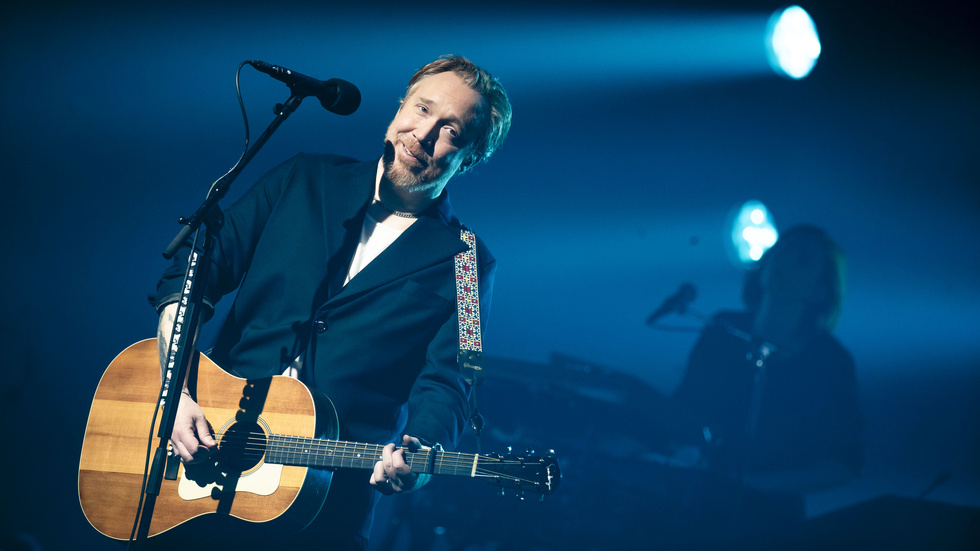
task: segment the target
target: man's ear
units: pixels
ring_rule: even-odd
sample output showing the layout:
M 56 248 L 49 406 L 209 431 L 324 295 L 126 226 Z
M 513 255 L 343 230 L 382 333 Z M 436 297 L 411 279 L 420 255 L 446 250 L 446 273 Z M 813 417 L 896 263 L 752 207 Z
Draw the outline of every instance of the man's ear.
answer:
M 460 163 L 457 173 L 463 173 L 465 172 L 480 162 L 481 156 L 475 151 L 468 151 Z

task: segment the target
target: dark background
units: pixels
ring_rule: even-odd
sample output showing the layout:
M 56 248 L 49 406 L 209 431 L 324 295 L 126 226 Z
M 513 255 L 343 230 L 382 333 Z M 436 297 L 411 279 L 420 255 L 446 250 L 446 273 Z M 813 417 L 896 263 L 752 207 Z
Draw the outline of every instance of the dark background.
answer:
M 322 79 L 337 77 L 356 83 L 364 96 L 360 110 L 346 118 L 326 112 L 311 98 L 284 124 L 234 185 L 232 197 L 267 169 L 300 150 L 374 158 L 411 72 L 442 53 L 462 53 L 492 71 L 507 87 L 515 110 L 511 136 L 490 162 L 451 184 L 453 202 L 461 217 L 486 240 L 500 261 L 486 349 L 500 375 L 481 402 L 492 426 L 519 419 L 519 431 L 497 436 L 517 447 L 549 445 L 569 458 L 562 490 L 541 508 L 574 523 L 582 500 L 609 499 L 608 518 L 579 519 L 599 532 L 624 511 L 642 507 L 642 491 L 585 495 L 591 474 L 575 468 L 591 441 L 582 426 L 602 416 L 624 386 L 669 395 L 678 381 L 696 333 L 656 331 L 644 325 L 646 316 L 684 281 L 700 291 L 693 307 L 703 312 L 738 306 L 741 271 L 726 255 L 725 234 L 731 210 L 749 198 L 765 201 L 781 229 L 803 221 L 820 225 L 838 240 L 848 256 L 848 283 L 838 335 L 856 358 L 867 427 L 865 472 L 859 482 L 808 497 L 808 511 L 815 516 L 885 497 L 916 498 L 940 476 L 944 482 L 926 497 L 931 503 L 980 507 L 980 338 L 980 189 L 979 174 L 980 77 L 976 16 L 957 2 L 808 2 L 824 48 L 813 74 L 798 82 L 778 77 L 767 67 L 761 41 L 767 17 L 780 3 L 696 1 L 629 4 L 612 2 L 496 3 L 491 6 L 371 3 L 372 8 L 339 8 L 311 2 L 131 5 L 100 3 L 6 7 L 0 16 L 3 224 L 4 245 L 0 337 L 4 353 L 0 408 L 4 418 L 2 534 L 28 533 L 47 549 L 78 549 L 106 543 L 85 521 L 77 502 L 77 461 L 89 405 L 103 369 L 128 344 L 154 335 L 156 319 L 145 300 L 165 262 L 159 254 L 177 231 L 176 217 L 192 213 L 210 184 L 239 158 L 243 132 L 234 86 L 235 67 L 244 59 L 261 59 Z M 272 106 L 288 97 L 286 86 L 246 67 L 240 81 L 255 138 L 272 119 Z M 425 499 L 451 534 L 474 510 L 439 500 L 446 485 L 435 485 Z M 605 444 L 600 452 L 627 459 L 605 462 L 614 479 L 629 481 L 646 467 Z M 658 421 L 623 412 L 618 430 L 628 437 Z M 581 397 L 587 389 L 611 390 L 600 398 L 561 400 L 562 391 Z M 697 321 L 671 317 L 671 324 L 696 329 Z M 466 488 L 476 496 L 493 490 L 478 484 Z

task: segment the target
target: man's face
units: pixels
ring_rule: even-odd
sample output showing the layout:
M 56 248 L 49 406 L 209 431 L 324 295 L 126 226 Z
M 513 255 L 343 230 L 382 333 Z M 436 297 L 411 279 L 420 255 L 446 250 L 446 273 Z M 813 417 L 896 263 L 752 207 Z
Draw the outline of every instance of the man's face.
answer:
M 413 192 L 432 191 L 431 196 L 437 196 L 456 172 L 480 131 L 481 121 L 485 108 L 485 101 L 482 96 L 467 85 L 454 73 L 445 71 L 420 80 L 403 102 L 386 132 L 384 161 L 385 177 L 396 186 Z

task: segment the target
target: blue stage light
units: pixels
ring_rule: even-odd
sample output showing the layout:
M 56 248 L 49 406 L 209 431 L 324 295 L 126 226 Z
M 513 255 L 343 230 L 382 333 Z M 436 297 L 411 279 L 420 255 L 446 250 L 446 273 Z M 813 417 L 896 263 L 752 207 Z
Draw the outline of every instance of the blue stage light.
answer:
M 794 5 L 777 12 L 770 17 L 766 35 L 766 45 L 769 63 L 776 72 L 793 79 L 802 79 L 811 72 L 821 52 L 821 46 L 813 20 L 803 8 Z
M 761 202 L 753 200 L 745 203 L 740 207 L 733 218 L 731 232 L 731 241 L 733 250 L 738 261 L 743 265 L 749 265 L 759 260 L 764 252 L 774 244 L 778 238 L 778 232 L 766 206 Z

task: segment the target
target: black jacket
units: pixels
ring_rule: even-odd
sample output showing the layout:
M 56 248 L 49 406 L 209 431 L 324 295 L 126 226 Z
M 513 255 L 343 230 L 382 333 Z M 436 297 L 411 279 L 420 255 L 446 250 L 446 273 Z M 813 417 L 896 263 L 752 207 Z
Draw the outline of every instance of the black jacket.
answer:
M 269 172 L 226 211 L 208 281 L 207 298 L 213 302 L 238 289 L 235 301 L 218 337 L 211 359 L 241 377 L 263 377 L 277 374 L 309 346 L 306 356 L 307 384 L 329 396 L 337 408 L 341 424 L 341 439 L 382 444 L 407 433 L 452 450 L 468 419 L 468 386 L 463 382 L 457 363 L 458 348 L 454 256 L 466 248 L 460 237 L 461 224 L 453 214 L 446 193 L 402 235 L 345 286 L 341 286 L 359 238 L 366 208 L 373 194 L 378 161 L 361 163 L 345 157 L 300 154 Z M 478 239 L 481 328 L 485 327 L 496 261 Z M 158 284 L 157 307 L 176 300 L 184 270 L 186 248 Z

